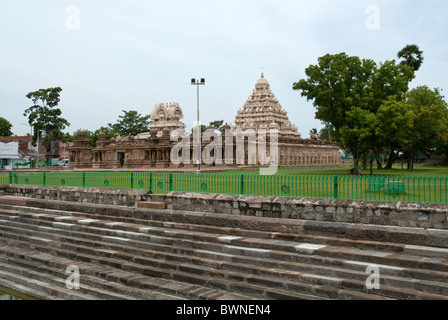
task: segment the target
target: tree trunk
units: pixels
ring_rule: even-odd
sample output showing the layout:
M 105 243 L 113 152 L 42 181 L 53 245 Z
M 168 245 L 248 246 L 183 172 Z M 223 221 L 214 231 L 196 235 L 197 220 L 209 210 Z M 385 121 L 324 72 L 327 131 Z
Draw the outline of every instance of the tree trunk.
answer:
M 372 177 L 373 173 L 373 164 L 374 158 L 373 156 L 369 159 L 370 167 L 370 174 Z
M 362 166 L 362 170 L 367 170 L 367 161 L 368 153 L 364 153 L 363 156 L 362 161 L 363 159 Z
M 385 167 L 383 168 L 386 169 L 392 169 L 392 166 L 394 162 L 396 159 L 396 155 L 393 149 L 389 154 L 388 162 L 387 163 Z
M 408 166 L 408 171 L 413 171 L 413 167 L 414 161 L 415 153 L 416 152 L 412 151 L 410 153 L 409 151 Z
M 354 173 L 355 174 L 357 174 L 358 169 L 359 165 L 359 159 L 356 153 L 352 152 L 353 156 Z
M 375 153 L 375 157 L 377 165 L 377 169 L 380 170 L 382 170 L 382 164 L 380 159 L 379 158 L 379 154 L 377 153 Z

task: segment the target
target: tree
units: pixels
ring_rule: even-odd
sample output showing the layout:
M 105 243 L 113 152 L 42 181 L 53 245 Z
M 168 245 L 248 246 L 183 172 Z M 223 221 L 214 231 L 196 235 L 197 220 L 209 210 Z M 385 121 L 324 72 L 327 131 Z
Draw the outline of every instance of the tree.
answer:
M 148 127 L 150 115 L 143 116 L 134 110 L 127 111 L 122 109 L 123 115 L 119 115 L 119 120 L 113 124 L 109 123 L 108 126 L 115 132 L 122 136 L 130 135 L 135 136 L 141 133 L 149 131 Z
M 375 114 L 379 107 L 392 96 L 399 101 L 407 90 L 409 81 L 414 77 L 412 70 L 409 66 L 398 65 L 393 61 L 387 61 L 378 65 L 372 60 L 348 56 L 344 53 L 333 55 L 326 55 L 318 59 L 318 64 L 309 66 L 305 71 L 307 77 L 293 84 L 293 90 L 301 90 L 301 95 L 312 101 L 316 110 L 316 118 L 320 120 L 334 129 L 333 139 L 345 149 L 353 153 L 355 169 L 358 165 L 358 160 L 364 153 L 364 160 L 368 151 L 378 153 L 382 147 L 379 140 L 375 138 Z
M 405 151 L 408 153 L 408 170 L 412 171 L 413 167 L 415 152 L 429 150 L 441 144 L 440 141 L 448 130 L 448 111 L 446 103 L 438 88 L 432 90 L 426 86 L 419 86 L 408 92 L 406 96 L 406 105 L 410 112 L 414 113 L 414 120 L 410 132 L 409 143 Z
M 331 124 L 326 123 L 328 124 L 324 124 L 324 127 L 318 132 L 319 139 L 329 141 L 331 142 L 334 141 L 334 129 L 331 125 Z
M 415 76 L 410 66 L 403 64 L 397 64 L 394 60 L 381 63 L 379 65 L 375 70 L 370 81 L 369 88 L 368 90 L 370 95 L 368 102 L 368 107 L 370 111 L 378 115 L 378 111 L 385 102 L 390 101 L 403 101 L 406 93 L 409 87 L 409 83 Z M 389 159 L 386 168 L 391 168 L 394 160 L 395 160 L 395 150 L 401 147 L 402 140 L 397 141 L 396 139 L 381 139 L 378 132 L 376 140 L 378 144 L 374 149 L 378 152 L 375 156 L 376 158 L 379 152 L 389 152 Z M 378 168 L 382 168 L 381 162 L 377 159 L 377 164 Z M 384 126 L 382 132 L 389 132 L 387 129 L 384 131 Z M 388 123 L 388 119 L 382 119 Z M 394 109 L 390 115 L 392 115 L 393 111 L 399 111 Z M 392 132 L 390 136 L 394 135 Z M 400 126 L 398 129 L 402 129 Z
M 403 49 L 399 51 L 397 55 L 398 57 L 399 58 L 404 59 L 399 63 L 404 64 L 409 66 L 412 67 L 412 68 L 414 72 L 418 70 L 421 66 L 423 62 L 424 58 L 423 57 L 423 51 L 421 51 L 417 45 L 413 44 L 409 45 L 406 45 Z
M 13 135 L 12 130 L 11 132 L 12 125 L 8 120 L 2 117 L 0 117 L 0 136 L 9 136 Z
M 305 69 L 306 79 L 302 79 L 293 84 L 293 90 L 302 90 L 301 95 L 306 97 L 308 101 L 313 99 L 313 104 L 316 108 L 316 118 L 333 126 L 335 130 L 335 140 L 339 141 L 340 128 L 344 126 L 346 113 L 354 106 L 358 106 L 364 103 L 362 100 L 365 95 L 364 92 L 367 81 L 371 78 L 375 64 L 372 60 L 362 60 L 357 57 L 351 57 L 344 53 L 332 55 L 328 54 L 322 57 L 318 58 L 318 65 L 311 65 Z
M 386 168 L 391 168 L 396 156 L 395 150 L 400 151 L 405 149 L 408 144 L 412 125 L 415 117 L 415 115 L 406 105 L 404 101 L 397 101 L 395 97 L 391 97 L 379 107 L 376 113 L 375 133 L 378 144 L 383 146 L 384 150 L 390 150 L 388 162 Z M 377 159 L 378 169 L 382 168 L 381 164 Z
M 369 110 L 375 113 L 382 104 L 392 98 L 397 101 L 403 101 L 405 94 L 408 90 L 410 82 L 415 76 L 410 66 L 403 64 L 396 64 L 395 60 L 391 61 L 387 61 L 380 63 L 375 68 L 371 78 L 369 81 L 367 90 L 369 95 L 370 95 L 367 101 Z
M 343 138 L 348 151 L 353 155 L 355 171 L 358 167 L 358 162 L 363 154 L 365 160 L 369 150 L 376 150 L 377 147 L 375 143 L 375 128 L 374 124 L 376 119 L 375 114 L 364 108 L 354 107 L 346 113 L 346 125 L 341 128 L 341 137 Z
M 57 107 L 60 101 L 60 92 L 63 90 L 59 87 L 53 87 L 55 88 L 41 89 L 29 93 L 25 96 L 33 101 L 34 104 L 26 110 L 23 115 L 28 117 L 28 122 L 33 128 L 34 133 L 32 142 L 35 146 L 37 139 L 41 137 L 43 132 L 45 133 L 45 137 L 42 143 L 48 151 L 49 150 L 51 141 L 55 141 L 57 140 L 64 141 L 64 135 L 62 131 L 65 127 L 70 125 L 68 121 L 61 117 L 62 111 Z
M 214 128 L 216 130 L 220 132 L 222 132 L 222 126 L 224 122 L 224 120 L 216 120 L 211 122 L 210 121 L 210 126 L 211 124 Z

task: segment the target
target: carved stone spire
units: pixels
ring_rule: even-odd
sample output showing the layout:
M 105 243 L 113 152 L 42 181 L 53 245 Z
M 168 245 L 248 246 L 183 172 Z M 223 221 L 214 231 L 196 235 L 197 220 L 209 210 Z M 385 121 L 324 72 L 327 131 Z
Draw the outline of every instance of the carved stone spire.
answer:
M 279 102 L 271 91 L 269 82 L 264 77 L 264 75 L 262 71 L 260 79 L 256 82 L 254 90 L 245 103 L 242 110 L 238 110 L 235 120 L 235 129 L 255 129 L 255 130 L 268 128 L 279 128 L 282 132 L 296 135 L 300 135 L 297 131 L 297 127 L 293 126 L 289 120 L 286 111 L 283 110 Z

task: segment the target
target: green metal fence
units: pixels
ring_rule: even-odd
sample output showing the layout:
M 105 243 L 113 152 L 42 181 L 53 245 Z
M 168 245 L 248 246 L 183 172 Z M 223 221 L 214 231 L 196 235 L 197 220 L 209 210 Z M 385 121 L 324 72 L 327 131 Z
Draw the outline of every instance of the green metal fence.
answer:
M 0 184 L 13 184 L 55 186 L 66 186 L 108 188 L 141 189 L 148 190 L 154 193 L 166 193 L 170 191 L 247 195 L 291 197 L 323 198 L 354 200 L 396 201 L 432 203 L 448 203 L 448 177 L 440 176 L 427 177 L 407 176 L 375 176 L 341 175 L 279 175 L 227 174 L 203 173 L 199 176 L 194 173 L 138 172 L 45 172 L 5 171 L 0 173 Z

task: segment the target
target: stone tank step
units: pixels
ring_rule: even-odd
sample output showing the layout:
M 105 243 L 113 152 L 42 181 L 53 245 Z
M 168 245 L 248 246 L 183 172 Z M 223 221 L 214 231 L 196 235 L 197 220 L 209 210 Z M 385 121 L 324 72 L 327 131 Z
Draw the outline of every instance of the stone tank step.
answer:
M 255 230 L 260 237 L 245 237 L 233 235 L 230 227 L 212 226 L 210 230 L 205 228 L 189 230 L 183 222 L 167 221 L 163 214 L 153 215 L 163 219 L 149 221 L 158 227 L 143 225 L 140 218 L 125 217 L 127 221 L 104 220 L 98 216 L 74 212 L 22 207 L 8 208 L 1 206 L 1 240 L 3 244 L 25 249 L 52 253 L 57 257 L 75 257 L 81 261 L 112 267 L 121 272 L 147 272 L 170 281 L 174 280 L 192 284 L 209 285 L 247 294 L 260 299 L 286 297 L 308 299 L 355 299 L 360 297 L 386 299 L 446 299 L 444 285 L 436 286 L 432 278 L 443 278 L 446 261 L 401 252 L 395 249 L 403 245 L 389 247 L 394 250 L 365 250 L 354 247 L 343 247 L 274 239 L 269 238 L 279 232 Z M 381 293 L 373 291 L 366 292 L 364 270 L 367 263 L 384 263 L 381 267 Z M 413 274 L 414 278 L 407 282 L 401 275 Z M 397 262 L 401 267 L 393 266 Z

